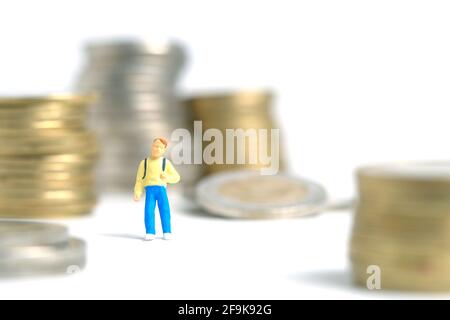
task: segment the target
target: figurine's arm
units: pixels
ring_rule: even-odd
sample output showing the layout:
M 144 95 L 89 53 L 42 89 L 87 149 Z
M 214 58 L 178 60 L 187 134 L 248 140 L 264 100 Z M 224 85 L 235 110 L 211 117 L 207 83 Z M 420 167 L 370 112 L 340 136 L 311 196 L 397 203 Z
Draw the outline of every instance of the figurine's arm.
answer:
M 172 184 L 177 183 L 180 181 L 180 176 L 172 164 L 169 160 L 167 160 L 166 167 L 166 172 L 165 170 L 166 175 L 166 179 L 165 181 Z
M 136 181 L 134 189 L 134 194 L 135 198 L 140 199 L 141 196 L 143 192 L 143 179 L 142 179 L 144 172 L 144 160 L 142 160 L 139 165 L 138 168 L 136 176 Z

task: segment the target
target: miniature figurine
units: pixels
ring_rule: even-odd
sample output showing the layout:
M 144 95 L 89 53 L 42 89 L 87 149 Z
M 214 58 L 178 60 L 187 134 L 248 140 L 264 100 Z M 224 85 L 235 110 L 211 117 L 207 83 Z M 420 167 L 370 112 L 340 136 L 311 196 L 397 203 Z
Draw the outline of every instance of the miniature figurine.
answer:
M 168 144 L 165 138 L 157 138 L 153 140 L 151 151 L 151 157 L 145 159 L 140 162 L 137 172 L 134 193 L 134 200 L 139 201 L 145 187 L 145 226 L 146 230 L 145 241 L 155 240 L 155 207 L 157 202 L 160 215 L 163 232 L 163 238 L 167 240 L 171 239 L 170 207 L 166 189 L 167 183 L 174 184 L 180 182 L 180 176 L 169 160 L 164 157 L 165 152 Z

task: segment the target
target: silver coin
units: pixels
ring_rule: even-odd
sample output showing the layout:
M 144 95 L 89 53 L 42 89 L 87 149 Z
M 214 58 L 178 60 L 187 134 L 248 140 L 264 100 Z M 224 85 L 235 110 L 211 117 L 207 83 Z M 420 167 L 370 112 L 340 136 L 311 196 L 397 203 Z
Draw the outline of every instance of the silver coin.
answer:
M 87 79 L 100 79 L 106 75 L 110 75 L 116 78 L 123 77 L 130 77 L 136 74 L 152 76 L 158 73 L 166 76 L 174 78 L 176 74 L 178 74 L 182 66 L 180 62 L 173 59 L 152 59 L 152 57 L 147 57 L 144 59 L 118 59 L 113 62 L 103 63 L 97 62 L 93 60 L 88 64 L 84 68 Z M 137 69 L 138 65 L 141 69 Z
M 112 78 L 105 75 L 85 75 L 80 82 L 79 87 L 85 90 L 89 89 L 104 92 L 114 93 L 114 89 L 121 91 L 133 91 L 145 86 L 149 92 L 157 92 L 157 89 L 161 89 L 167 91 L 178 81 L 178 74 L 165 74 L 164 77 L 160 76 L 156 77 L 156 75 L 138 75 L 134 74 L 134 78 L 130 75 L 125 75 L 121 77 Z
M 136 157 L 140 157 L 149 153 L 150 147 L 150 143 L 140 144 L 136 144 L 132 141 L 127 142 L 125 141 L 122 143 L 112 143 L 112 142 L 107 145 L 106 144 L 101 147 L 102 154 L 99 159 L 103 159 L 105 156 L 112 157 L 118 157 L 116 156 L 124 157 L 127 159 L 136 159 Z
M 164 83 L 171 80 L 175 80 L 180 68 L 171 68 L 169 60 L 166 65 L 162 64 L 147 63 L 139 64 L 132 64 L 120 62 L 116 65 L 112 65 L 102 70 L 97 66 L 90 66 L 85 72 L 83 80 L 86 81 L 92 81 L 100 83 L 98 80 L 104 80 L 101 82 L 112 83 L 126 82 L 132 80 L 148 80 L 155 82 Z
M 97 53 L 102 54 L 100 53 L 117 52 L 132 53 L 134 57 L 135 53 L 145 53 L 157 55 L 166 55 L 172 52 L 177 53 L 183 53 L 182 49 L 179 44 L 165 41 L 159 41 L 155 42 L 151 41 L 128 39 L 122 39 L 118 40 L 110 40 L 89 42 L 86 47 L 87 51 L 92 54 Z
M 89 114 L 95 113 L 97 111 L 103 111 L 112 112 L 116 111 L 137 112 L 141 113 L 146 112 L 161 112 L 174 110 L 178 110 L 182 111 L 184 110 L 179 103 L 175 98 L 169 99 L 170 98 L 161 97 L 159 101 L 152 97 L 138 96 L 130 97 L 128 98 L 123 95 L 123 96 L 117 98 L 109 96 L 104 98 L 100 97 L 102 100 L 102 102 L 95 105 L 89 112 Z
M 99 126 L 95 131 L 99 134 L 100 138 L 100 143 L 103 145 L 109 141 L 109 135 L 122 135 L 128 140 L 142 141 L 143 139 L 146 141 L 145 145 L 149 147 L 153 139 L 157 137 L 170 137 L 175 127 L 171 128 L 158 127 L 154 128 L 142 128 L 142 130 L 138 131 L 139 127 L 134 129 L 137 131 L 134 131 L 123 128 L 118 124 L 113 128 L 105 126 Z M 134 138 L 129 137 L 132 133 L 136 133 Z M 186 128 L 181 126 L 177 128 Z
M 325 209 L 327 197 L 324 188 L 320 185 L 307 179 L 294 177 L 286 175 L 260 175 L 258 171 L 245 171 L 222 172 L 208 176 L 200 181 L 196 189 L 196 198 L 199 205 L 204 209 L 212 214 L 229 217 L 254 219 L 295 217 L 314 214 Z
M 104 183 L 117 184 L 122 188 L 127 183 L 128 190 L 134 183 L 137 167 L 140 161 L 149 154 L 152 140 L 157 137 L 170 137 L 174 129 L 187 127 L 185 110 L 176 95 L 176 83 L 185 60 L 184 49 L 177 44 L 166 43 L 162 44 L 151 44 L 128 40 L 90 43 L 86 48 L 87 60 L 78 81 L 78 89 L 83 92 L 94 92 L 98 98 L 89 110 L 89 127 L 98 134 L 101 148 L 101 155 L 97 169 L 97 174 Z
M 169 117 L 173 116 L 173 117 L 177 116 L 176 110 L 171 112 L 167 110 L 158 112 L 159 113 L 153 112 L 143 112 L 140 114 L 127 112 L 126 110 L 116 111 L 106 111 L 101 112 L 97 112 L 93 117 L 106 120 L 106 121 L 110 121 L 122 123 L 126 121 L 127 122 L 137 122 L 135 121 L 143 122 L 147 122 L 156 126 L 160 123 L 164 123 Z
M 102 104 L 97 104 L 89 113 L 91 114 L 97 111 L 101 112 L 102 111 L 112 112 L 116 111 L 137 112 L 141 114 L 144 112 L 158 112 L 171 111 L 178 110 L 183 111 L 179 103 L 175 99 L 169 100 L 168 99 L 159 101 L 151 100 L 151 98 L 147 98 L 143 97 L 142 99 L 135 97 L 127 99 L 123 96 L 117 99 L 109 97 L 104 99 L 103 100 Z M 112 99 L 111 102 L 107 100 Z
M 139 79 L 143 78 L 151 80 L 156 83 L 163 83 L 172 81 L 176 81 L 176 77 L 180 72 L 182 65 L 180 65 L 178 61 L 165 60 L 167 61 L 157 61 L 149 59 L 145 60 L 122 61 L 118 60 L 113 64 L 93 64 L 94 62 L 84 68 L 84 72 L 82 80 L 85 81 L 92 81 L 99 84 L 103 82 L 122 81 L 126 81 L 134 78 Z
M 139 111 L 143 112 L 148 111 L 159 112 L 168 111 L 165 109 L 174 110 L 184 110 L 178 100 L 174 97 L 156 96 L 152 93 L 146 94 L 142 94 L 139 92 L 128 92 L 127 94 L 115 95 L 118 93 L 112 94 L 108 94 L 104 92 L 96 95 L 102 100 L 95 104 L 94 107 L 89 110 L 89 113 L 95 112 L 98 109 L 108 111 L 119 111 L 123 110 L 132 111 Z
M 124 163 L 121 161 L 128 161 L 133 160 L 133 161 L 141 159 L 149 154 L 149 148 L 141 146 L 131 147 L 118 146 L 115 148 L 102 148 L 102 154 L 99 160 L 100 162 L 104 162 L 108 161 L 114 163 Z
M 101 127 L 97 129 L 98 133 L 107 135 L 108 139 L 102 138 L 101 143 L 102 147 L 104 142 L 108 142 L 108 145 L 103 146 L 108 148 L 109 142 L 128 143 L 133 143 L 137 145 L 143 145 L 147 148 L 150 148 L 152 141 L 152 137 L 156 138 L 158 132 L 170 133 L 169 129 L 165 128 L 159 128 L 159 130 L 155 130 L 158 128 L 151 129 L 141 130 L 130 128 L 126 130 L 121 130 L 118 128 L 115 129 L 111 128 Z
M 134 110 L 136 107 L 147 106 L 153 107 L 152 110 L 169 105 L 175 105 L 179 101 L 173 95 L 172 91 L 172 96 L 168 96 L 168 94 L 163 92 L 159 94 L 151 91 L 148 87 L 145 91 L 136 90 L 134 91 L 127 90 L 126 92 L 115 91 L 114 93 L 109 93 L 104 89 L 100 95 L 100 97 L 103 99 L 96 104 L 104 107 L 111 108 L 130 109 Z
M 92 114 L 92 118 L 93 120 L 89 122 L 95 129 L 95 121 L 101 123 L 98 125 L 107 125 L 110 123 L 119 125 L 125 129 L 130 129 L 134 127 L 134 123 L 136 123 L 140 126 L 145 128 L 146 127 L 150 129 L 160 127 L 173 128 L 175 124 L 182 124 L 181 119 L 173 118 L 167 118 L 171 116 L 166 112 L 158 114 L 144 113 L 140 114 L 123 112 L 123 116 L 118 113 L 97 112 L 96 114 Z
M 105 62 L 90 56 L 90 62 L 83 67 L 87 75 L 100 76 L 106 74 L 110 74 L 118 76 L 125 75 L 129 75 L 133 73 L 144 74 L 151 74 L 158 71 L 158 69 L 165 74 L 176 74 L 182 66 L 184 62 L 180 59 L 177 59 L 147 56 L 143 57 L 138 57 L 125 59 L 121 58 Z M 138 66 L 144 67 L 142 70 L 135 68 Z
M 170 138 L 172 133 L 175 129 L 182 128 L 186 128 L 186 126 L 172 126 L 174 127 L 155 126 L 151 128 L 147 128 L 143 127 L 140 131 L 139 127 L 135 128 L 123 128 L 124 124 L 116 123 L 116 125 L 114 128 L 108 127 L 105 125 L 99 125 L 95 130 L 99 134 L 100 138 L 100 142 L 103 144 L 108 141 L 110 141 L 109 136 L 113 139 L 122 137 L 122 140 L 131 141 L 145 142 L 145 146 L 150 146 L 154 138 L 159 137 L 166 137 L 166 139 Z M 134 137 L 131 135 L 135 134 Z
M 101 163 L 103 168 L 102 173 L 110 175 L 119 176 L 119 173 L 116 173 L 119 167 L 121 172 L 120 175 L 125 176 L 130 176 L 134 178 L 136 174 L 140 160 L 138 161 L 130 161 L 127 163 L 123 159 L 121 163 L 115 162 L 108 162 L 106 161 Z
M 79 89 L 83 91 L 105 94 L 106 93 L 118 95 L 114 90 L 118 90 L 118 92 L 125 92 L 128 94 L 131 92 L 141 92 L 146 91 L 152 93 L 156 93 L 159 91 L 163 92 L 168 92 L 170 88 L 173 88 L 176 83 L 178 78 L 177 75 L 166 75 L 168 76 L 149 79 L 144 80 L 122 79 L 113 81 L 111 80 L 108 81 L 101 79 L 91 77 L 80 81 Z
M 28 246 L 37 245 L 47 245 L 61 243 L 67 241 L 68 237 L 68 231 L 66 227 L 59 225 L 46 223 L 28 222 L 12 220 L 6 220 L 2 219 L 0 222 L 0 250 L 1 250 L 7 247 Z
M 163 67 L 168 70 L 175 69 L 179 66 L 183 64 L 185 60 L 181 55 L 177 57 L 177 56 L 169 54 L 161 54 L 157 55 L 149 53 L 137 53 L 119 54 L 115 53 L 107 54 L 110 56 L 104 55 L 102 56 L 88 53 L 89 60 L 86 66 L 95 66 L 99 70 L 111 70 L 111 68 L 120 68 L 120 66 L 148 64 Z
M 34 276 L 56 274 L 68 274 L 79 271 L 85 267 L 86 261 L 86 246 L 84 241 L 73 238 L 64 243 L 53 245 L 38 245 L 22 247 L 11 249 L 0 250 L 0 277 Z
M 184 64 L 185 60 L 184 51 L 181 47 L 177 48 L 173 47 L 172 48 L 168 47 L 162 50 L 155 51 L 138 49 L 127 47 L 120 48 L 116 45 L 115 48 L 104 49 L 97 46 L 93 51 L 92 48 L 88 48 L 88 54 L 89 60 L 88 65 L 94 65 L 98 68 L 108 68 L 109 71 L 113 67 L 117 68 L 121 66 L 140 65 L 150 64 L 155 65 L 159 65 L 168 69 L 173 69 Z
M 80 90 L 90 92 L 110 93 L 111 94 L 115 93 L 114 90 L 118 90 L 123 92 L 126 91 L 127 93 L 136 91 L 142 93 L 144 85 L 148 92 L 155 93 L 159 91 L 163 92 L 170 92 L 170 88 L 173 88 L 178 79 L 177 75 L 167 75 L 163 78 L 159 77 L 157 79 L 148 77 L 148 79 L 131 79 L 102 79 L 98 77 L 88 76 L 90 77 L 85 76 L 80 82 L 79 86 Z
M 175 108 L 182 109 L 181 105 L 178 100 L 174 97 L 156 96 L 153 93 L 145 95 L 138 92 L 133 93 L 127 92 L 129 93 L 115 96 L 118 93 L 112 94 L 108 94 L 104 92 L 99 97 L 103 100 L 95 105 L 98 108 L 109 110 L 125 110 L 158 111 L 162 109 L 169 108 Z M 94 111 L 91 108 L 90 112 Z

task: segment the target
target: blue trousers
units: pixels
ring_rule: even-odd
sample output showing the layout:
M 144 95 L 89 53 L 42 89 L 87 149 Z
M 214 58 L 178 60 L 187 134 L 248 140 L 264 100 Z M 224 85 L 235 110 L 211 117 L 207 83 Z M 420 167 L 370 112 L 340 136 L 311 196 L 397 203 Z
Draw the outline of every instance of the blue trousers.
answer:
M 166 187 L 162 186 L 145 186 L 146 193 L 145 210 L 145 225 L 147 234 L 155 234 L 155 207 L 157 202 L 160 215 L 162 225 L 163 233 L 171 233 L 170 212 L 170 208 L 166 190 Z

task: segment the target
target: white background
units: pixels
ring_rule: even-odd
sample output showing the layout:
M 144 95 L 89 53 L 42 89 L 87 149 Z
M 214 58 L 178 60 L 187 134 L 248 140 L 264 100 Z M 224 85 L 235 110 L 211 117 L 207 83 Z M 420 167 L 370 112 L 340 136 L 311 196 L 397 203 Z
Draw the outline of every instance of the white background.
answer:
M 446 1 L 383 0 L 371 1 L 166 1 L 48 1 L 0 1 L 0 93 L 6 95 L 46 93 L 69 90 L 82 63 L 81 47 L 85 40 L 107 37 L 171 38 L 185 44 L 189 52 L 190 61 L 181 80 L 181 89 L 185 94 L 214 89 L 271 88 L 278 94 L 277 107 L 292 171 L 322 182 L 334 198 L 347 197 L 353 195 L 353 171 L 358 165 L 377 161 L 449 159 L 448 118 L 450 102 L 450 3 Z M 0 283 L 0 297 L 173 298 L 339 298 L 392 297 L 354 289 L 347 281 L 348 271 L 346 258 L 351 216 L 345 213 L 291 221 L 240 222 L 209 218 L 189 213 L 184 204 L 174 201 L 177 238 L 171 242 L 143 243 L 136 239 L 101 235 L 140 235 L 142 204 L 136 205 L 122 197 L 103 199 L 93 218 L 72 221 L 73 233 L 89 240 L 89 267 L 85 272 L 70 279 Z

